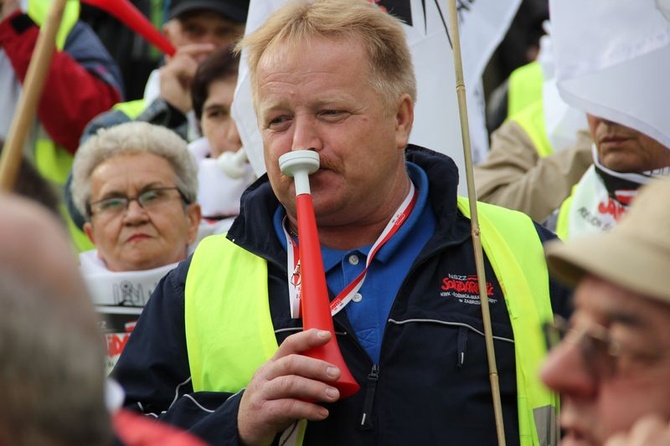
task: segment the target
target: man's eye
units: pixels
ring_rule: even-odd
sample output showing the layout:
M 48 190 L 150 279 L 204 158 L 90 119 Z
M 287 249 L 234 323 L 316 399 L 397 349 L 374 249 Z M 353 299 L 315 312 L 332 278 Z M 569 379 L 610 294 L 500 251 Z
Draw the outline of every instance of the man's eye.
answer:
M 205 34 L 205 30 L 200 27 L 190 24 L 189 24 L 183 27 L 183 29 L 184 33 L 188 35 L 196 37 L 197 36 L 201 36 Z
M 286 127 L 289 122 L 290 124 L 290 117 L 288 116 L 280 116 L 272 119 L 268 122 L 267 127 L 271 129 L 276 130 Z
M 327 120 L 338 120 L 342 119 L 347 116 L 348 116 L 348 113 L 342 110 L 324 110 L 319 113 L 320 117 Z
M 225 111 L 221 110 L 214 110 L 207 112 L 207 113 L 206 117 L 214 119 L 215 118 L 219 118 L 224 117 L 228 115 Z

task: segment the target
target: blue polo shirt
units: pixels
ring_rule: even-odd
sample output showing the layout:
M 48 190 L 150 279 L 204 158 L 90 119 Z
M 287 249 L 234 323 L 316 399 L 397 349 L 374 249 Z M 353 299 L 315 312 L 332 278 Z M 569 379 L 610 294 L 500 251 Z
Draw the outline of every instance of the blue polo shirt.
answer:
M 355 298 L 346 305 L 345 310 L 355 332 L 356 337 L 375 363 L 379 362 L 380 350 L 387 319 L 396 295 L 413 262 L 434 232 L 436 225 L 436 218 L 428 202 L 428 180 L 424 171 L 417 165 L 407 162 L 408 173 L 417 190 L 418 195 L 414 208 L 408 218 L 394 235 L 376 254 L 369 268 L 365 279 Z M 372 244 L 344 251 L 322 247 L 322 254 L 328 288 L 333 295 L 337 295 L 364 270 Z M 286 250 L 286 241 L 282 225 L 286 211 L 280 206 L 275 213 L 273 223 L 279 240 Z

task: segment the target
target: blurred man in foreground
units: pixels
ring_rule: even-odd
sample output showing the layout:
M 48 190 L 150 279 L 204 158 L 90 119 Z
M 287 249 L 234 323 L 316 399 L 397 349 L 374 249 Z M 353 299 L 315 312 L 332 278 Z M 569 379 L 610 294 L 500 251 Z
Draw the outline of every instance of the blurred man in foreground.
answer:
M 667 422 L 670 417 L 670 272 L 670 180 L 656 180 L 641 190 L 630 210 L 611 232 L 572 240 L 564 245 L 554 242 L 547 245 L 547 254 L 550 270 L 559 278 L 576 286 L 574 298 L 575 310 L 569 324 L 556 323 L 548 327 L 548 338 L 554 341 L 563 340 L 551 353 L 544 366 L 541 378 L 548 386 L 562 395 L 561 425 L 566 435 L 561 445 L 637 445 L 668 444 L 670 433 Z M 663 434 L 666 442 L 653 443 L 660 440 Z M 651 417 L 636 424 L 640 418 Z M 625 433 L 632 428 L 629 436 Z

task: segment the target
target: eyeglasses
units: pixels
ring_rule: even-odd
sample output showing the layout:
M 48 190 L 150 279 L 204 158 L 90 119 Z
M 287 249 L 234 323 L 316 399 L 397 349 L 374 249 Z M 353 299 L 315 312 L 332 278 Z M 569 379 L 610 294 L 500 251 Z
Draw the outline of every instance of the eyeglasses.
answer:
M 131 201 L 136 201 L 140 207 L 147 211 L 150 211 L 168 203 L 174 196 L 169 192 L 177 191 L 181 199 L 188 204 L 188 201 L 182 192 L 176 187 L 161 187 L 157 188 L 148 189 L 137 195 L 132 197 L 124 196 L 119 196 L 107 198 L 93 202 L 89 204 L 89 215 L 98 215 L 106 217 L 114 217 L 118 216 L 127 210 Z
M 583 324 L 578 326 L 571 326 L 569 322 L 559 316 L 555 316 L 554 321 L 543 325 L 548 351 L 563 342 L 577 346 L 581 354 L 583 363 L 595 379 L 604 380 L 619 375 L 624 375 L 641 365 L 646 365 L 663 358 L 667 358 L 668 354 L 659 351 L 655 352 L 647 351 L 627 345 L 612 337 L 608 329 L 595 324 L 587 326 Z

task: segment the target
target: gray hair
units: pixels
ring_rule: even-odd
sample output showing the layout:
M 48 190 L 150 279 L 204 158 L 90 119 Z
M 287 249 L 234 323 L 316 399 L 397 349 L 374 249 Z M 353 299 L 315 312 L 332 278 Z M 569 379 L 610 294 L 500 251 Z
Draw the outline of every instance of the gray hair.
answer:
M 251 79 L 253 102 L 257 105 L 256 88 L 256 75 L 259 62 L 266 50 L 270 49 L 279 42 L 294 45 L 307 41 L 313 37 L 342 38 L 362 42 L 369 57 L 370 69 L 369 83 L 381 96 L 387 106 L 394 105 L 402 94 L 409 94 L 413 102 L 416 102 L 416 82 L 411 53 L 401 21 L 367 1 L 361 0 L 294 0 L 274 12 L 270 18 L 254 32 L 240 41 L 236 47 L 236 51 L 246 50 Z
M 70 189 L 74 205 L 81 214 L 90 219 L 89 203 L 91 196 L 90 177 L 97 166 L 107 160 L 123 154 L 149 153 L 166 159 L 174 171 L 177 181 L 176 186 L 183 195 L 188 203 L 196 202 L 198 190 L 197 163 L 192 153 L 188 150 L 187 143 L 173 131 L 167 128 L 143 122 L 128 122 L 113 127 L 100 130 L 79 147 L 75 156 L 72 171 L 72 181 Z
M 110 416 L 105 403 L 104 345 L 92 307 L 78 305 L 81 299 L 64 300 L 45 289 L 0 271 L 0 365 L 0 393 L 4 397 L 0 409 L 0 443 L 21 446 L 101 446 L 110 444 L 113 436 Z

